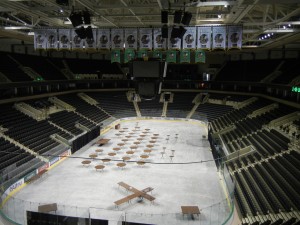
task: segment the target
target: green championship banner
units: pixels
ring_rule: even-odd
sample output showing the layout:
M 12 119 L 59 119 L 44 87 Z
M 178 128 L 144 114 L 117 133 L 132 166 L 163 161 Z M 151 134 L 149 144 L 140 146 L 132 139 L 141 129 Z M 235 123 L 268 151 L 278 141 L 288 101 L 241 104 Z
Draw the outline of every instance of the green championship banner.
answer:
M 158 50 L 154 50 L 153 53 L 153 58 L 157 58 L 162 59 L 162 52 Z
M 127 63 L 135 58 L 135 51 L 132 49 L 126 49 L 124 55 L 124 63 Z
M 204 50 L 200 49 L 199 49 L 195 51 L 195 63 L 205 63 L 206 61 L 206 54 Z
M 138 58 L 144 58 L 148 57 L 148 52 L 145 48 L 144 50 L 139 50 L 138 53 Z
M 177 61 L 177 54 L 176 50 L 168 50 L 166 54 L 166 61 L 170 63 L 176 63 Z
M 185 49 L 181 51 L 180 54 L 180 63 L 190 63 L 190 51 L 189 49 Z
M 119 50 L 112 50 L 111 53 L 111 63 L 118 62 L 116 63 L 121 63 L 121 51 Z

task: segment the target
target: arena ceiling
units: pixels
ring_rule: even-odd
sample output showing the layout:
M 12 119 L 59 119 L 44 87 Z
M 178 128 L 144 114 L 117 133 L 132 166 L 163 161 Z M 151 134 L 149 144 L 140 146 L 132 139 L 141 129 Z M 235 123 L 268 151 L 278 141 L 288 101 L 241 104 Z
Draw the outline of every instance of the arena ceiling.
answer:
M 190 26 L 213 25 L 238 24 L 243 24 L 243 48 L 259 47 L 272 48 L 297 44 L 300 45 L 300 0 L 230 0 L 226 1 L 216 0 L 114 0 L 69 0 L 69 5 L 65 6 L 57 4 L 57 0 L 0 0 L 0 21 L 1 27 L 0 32 L 0 36 L 31 41 L 34 39 L 29 35 L 34 28 L 48 27 L 73 28 L 68 18 L 73 8 L 76 10 L 82 10 L 86 9 L 90 11 L 93 27 L 161 27 L 161 10 L 169 10 L 169 25 L 172 26 L 173 18 L 172 13 L 176 10 L 185 10 L 191 12 L 193 16 Z

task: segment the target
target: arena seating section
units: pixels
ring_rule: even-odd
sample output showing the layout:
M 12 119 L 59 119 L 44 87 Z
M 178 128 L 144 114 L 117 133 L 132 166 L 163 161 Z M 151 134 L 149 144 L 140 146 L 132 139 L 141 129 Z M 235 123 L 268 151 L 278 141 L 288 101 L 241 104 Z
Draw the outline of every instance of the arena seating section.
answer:
M 280 73 L 276 76 L 272 79 L 271 78 L 271 83 L 276 84 L 286 85 L 292 82 L 294 78 L 298 77 L 300 74 L 299 59 L 288 59 L 280 60 L 275 59 L 273 60 L 256 60 L 234 61 L 230 61 L 225 64 L 220 70 L 217 75 L 215 79 L 217 81 L 235 81 L 246 82 L 259 82 L 261 81 L 273 72 L 277 71 Z
M 89 104 L 77 96 L 75 95 L 69 94 L 71 95 L 62 95 L 58 97 L 58 98 L 71 105 L 75 107 L 77 112 L 81 114 L 85 117 L 89 119 L 92 123 L 97 124 L 101 123 L 104 120 L 110 117 L 109 116 L 109 115 L 100 109 L 95 106 Z
M 226 64 L 221 70 L 217 76 L 217 80 L 226 81 L 245 81 L 258 82 L 275 70 L 277 65 L 282 61 L 280 60 L 252 60 L 246 61 L 230 61 L 226 63 Z
M 219 135 L 221 143 L 223 143 L 223 155 L 230 154 L 248 146 L 253 146 L 255 151 L 236 160 L 230 161 L 226 165 L 235 182 L 236 188 L 234 193 L 239 211 L 243 218 L 243 225 L 265 224 L 280 225 L 280 224 L 291 225 L 299 224 L 300 196 L 300 171 L 299 134 L 292 129 L 300 130 L 300 120 L 293 121 L 292 125 L 276 127 L 270 127 L 269 123 L 273 120 L 297 111 L 297 109 L 277 102 L 278 107 L 255 117 L 248 116 L 253 112 L 275 102 L 263 98 L 259 98 L 247 106 L 239 108 L 228 105 L 208 103 L 200 104 L 191 118 L 196 119 L 207 120 L 212 134 Z M 127 101 L 126 91 L 103 91 L 99 92 L 85 92 L 99 104 L 89 104 L 83 100 L 75 93 L 58 95 L 57 98 L 74 107 L 74 111 L 59 110 L 54 113 L 49 114 L 47 120 L 37 121 L 15 109 L 13 104 L 1 104 L 0 111 L 0 126 L 9 129 L 2 134 L 28 148 L 39 155 L 44 155 L 52 149 L 60 145 L 49 136 L 56 134 L 69 141 L 85 132 L 76 126 L 76 122 L 90 129 L 109 119 L 128 117 L 135 117 L 137 113 L 132 102 Z M 71 71 L 78 73 L 122 73 L 118 67 L 105 61 L 93 60 L 64 59 L 66 63 L 59 59 L 0 53 L 0 71 L 4 74 L 13 82 L 22 82 L 33 80 L 20 69 L 20 65 L 31 67 L 46 80 L 63 80 L 67 78 L 60 71 L 67 64 Z M 230 61 L 222 68 L 216 77 L 216 81 L 232 81 L 259 82 L 275 70 L 282 60 L 251 60 L 247 61 Z M 21 169 L 25 172 L 31 168 L 23 169 L 22 165 L 34 160 L 41 162 L 38 158 L 3 137 L 0 137 L 0 172 L 12 168 L 16 175 Z M 194 105 L 193 100 L 197 93 L 187 92 L 174 92 L 173 103 L 168 103 L 167 117 L 173 117 L 186 118 Z M 287 84 L 300 74 L 299 60 L 286 59 L 279 69 L 282 73 L 271 82 L 275 84 Z M 151 117 L 162 117 L 163 105 L 157 98 L 153 100 L 143 100 L 137 103 L 142 116 Z M 218 94 L 211 93 L 208 98 L 221 101 L 244 102 L 249 96 Z M 37 109 L 45 109 L 55 105 L 46 98 L 29 100 L 23 101 Z M 177 74 L 173 75 L 172 79 L 177 79 Z M 11 58 L 18 60 L 19 64 Z
M 145 116 L 151 116 L 160 117 L 162 114 L 163 103 L 161 103 L 159 102 L 159 98 L 155 98 L 157 99 L 149 100 L 144 100 L 140 102 L 138 102 L 139 107 L 142 115 Z
M 13 82 L 17 82 L 32 81 L 33 79 L 22 70 L 21 67 L 29 67 L 35 72 L 44 80 L 65 80 L 67 79 L 61 71 L 63 69 L 68 69 L 75 74 L 123 74 L 119 66 L 115 64 L 111 64 L 109 60 L 93 60 L 73 59 L 67 58 L 65 59 L 49 57 L 44 57 L 28 55 L 20 54 L 6 53 L 0 52 L 0 71 L 9 79 Z
M 191 110 L 193 106 L 192 102 L 196 95 L 195 93 L 191 93 L 187 92 L 188 93 L 174 93 L 174 95 L 173 102 L 168 104 L 167 118 L 168 117 L 172 117 L 185 118 L 190 110 Z
M 132 103 L 128 102 L 126 95 L 126 92 L 122 91 L 116 91 L 112 92 L 91 92 L 87 93 L 89 96 L 93 98 L 99 102 L 98 106 L 110 115 L 111 115 L 116 118 L 129 117 L 135 117 L 136 113 Z
M 300 72 L 299 64 L 299 60 L 293 59 L 288 59 L 290 60 L 285 60 L 280 70 L 282 72 L 280 76 L 279 76 L 271 82 L 273 83 L 280 84 L 287 84 L 291 82 L 295 77 L 299 76 Z
M 30 77 L 21 70 L 19 65 L 14 61 L 6 54 L 5 53 L 1 53 L 0 56 L 0 72 L 1 72 L 5 75 L 13 82 L 32 81 L 32 78 Z
M 300 154 L 291 147 L 290 149 L 291 141 L 295 139 L 284 134 L 282 130 L 274 129 L 268 127 L 268 123 L 272 120 L 288 114 L 294 112 L 294 108 L 279 104 L 279 107 L 253 118 L 247 117 L 255 110 L 271 104 L 271 101 L 260 99 L 243 108 L 234 110 L 215 120 L 211 123 L 212 133 L 216 133 L 234 125 L 236 128 L 220 135 L 225 147 L 229 154 L 251 145 L 255 147 L 256 151 L 235 161 L 227 163 L 229 170 L 234 177 L 236 182 L 235 196 L 241 213 L 244 219 L 244 224 L 271 224 L 271 221 L 277 221 L 273 224 L 294 224 L 300 209 L 300 197 L 299 193 L 300 187 Z M 283 212 L 286 212 L 285 217 L 282 217 Z M 264 220 L 266 223 L 259 223 Z
M 204 119 L 210 122 L 222 115 L 232 110 L 232 108 L 231 106 L 215 104 L 207 103 L 203 103 L 205 104 L 200 104 L 196 110 L 196 112 L 192 117 L 192 119 L 199 119 L 203 120 Z
M 78 59 L 65 59 L 70 69 L 73 73 L 84 74 L 122 74 L 122 72 L 119 67 L 115 64 L 110 64 L 112 63 L 108 60 L 100 60 L 102 61 L 96 60 L 90 60 L 84 59 L 86 60 Z
M 14 54 L 13 57 L 15 59 L 24 66 L 26 67 L 30 67 L 31 68 L 36 72 L 45 80 L 64 80 L 67 78 L 59 71 L 61 70 L 47 58 L 45 57 L 40 57 L 32 56 L 24 57 L 24 55 L 20 54 Z

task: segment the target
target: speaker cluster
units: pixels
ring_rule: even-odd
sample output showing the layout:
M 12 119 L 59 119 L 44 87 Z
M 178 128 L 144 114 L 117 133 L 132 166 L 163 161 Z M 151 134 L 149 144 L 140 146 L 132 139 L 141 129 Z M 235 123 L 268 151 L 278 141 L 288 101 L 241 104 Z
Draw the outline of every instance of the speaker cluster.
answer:
M 164 38 L 168 38 L 168 22 L 169 14 L 174 15 L 173 20 L 173 25 L 171 33 L 171 38 L 178 38 L 182 39 L 186 31 L 187 30 L 183 27 L 185 26 L 189 26 L 190 22 L 192 18 L 192 13 L 183 11 L 181 10 L 177 10 L 173 13 L 168 13 L 170 12 L 166 10 L 162 10 L 164 11 L 161 11 L 161 20 L 162 26 L 161 31 L 163 39 Z
M 87 10 L 83 11 L 72 11 L 72 12 L 69 17 L 70 20 L 74 28 L 76 28 L 75 31 L 79 38 L 82 39 L 93 39 L 93 33 L 92 31 L 90 14 Z M 85 29 L 84 25 L 88 25 Z

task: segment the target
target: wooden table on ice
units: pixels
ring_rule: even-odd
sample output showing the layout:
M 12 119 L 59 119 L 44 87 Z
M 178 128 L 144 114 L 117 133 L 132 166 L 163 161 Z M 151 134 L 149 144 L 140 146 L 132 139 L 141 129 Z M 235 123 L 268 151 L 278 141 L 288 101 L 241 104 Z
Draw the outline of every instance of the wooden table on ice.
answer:
M 192 219 L 194 219 L 193 215 L 195 215 L 195 214 L 199 216 L 200 215 L 200 211 L 198 207 L 199 206 L 181 206 L 181 208 L 183 216 L 183 218 L 185 214 L 187 215 L 191 215 Z
M 121 199 L 114 202 L 115 206 L 117 207 L 122 204 L 126 202 L 130 202 L 131 200 L 135 198 L 139 198 L 143 199 L 144 198 L 148 200 L 149 200 L 152 204 L 155 199 L 154 197 L 148 194 L 147 193 L 152 191 L 153 189 L 152 187 L 148 187 L 142 190 L 139 190 L 123 182 L 119 182 L 118 185 L 125 188 L 128 192 L 129 191 L 134 193 L 127 196 L 126 197 Z
M 53 204 L 39 205 L 38 208 L 38 212 L 46 213 L 54 211 L 57 211 L 57 203 L 51 203 Z
M 96 143 L 101 146 L 104 145 L 110 141 L 110 139 L 101 139 L 96 142 Z

